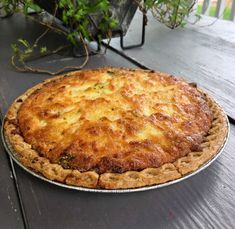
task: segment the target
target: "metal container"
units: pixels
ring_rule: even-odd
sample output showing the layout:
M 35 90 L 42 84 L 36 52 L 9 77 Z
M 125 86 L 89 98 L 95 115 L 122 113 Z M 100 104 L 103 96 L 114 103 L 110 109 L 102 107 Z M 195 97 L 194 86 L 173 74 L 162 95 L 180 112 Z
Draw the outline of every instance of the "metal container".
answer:
M 125 35 L 133 18 L 138 7 L 138 5 L 137 1 L 129 0 L 122 0 L 118 1 L 114 0 L 110 0 L 110 17 L 118 20 L 118 24 L 116 28 L 112 31 L 112 37 L 115 37 L 120 35 L 120 30 L 122 31 L 123 35 Z M 53 14 L 53 13 L 55 9 L 55 4 L 59 1 L 55 0 L 35 0 L 33 1 L 37 4 L 43 9 L 51 14 Z M 98 24 L 100 20 L 101 16 L 101 12 L 97 12 L 90 15 L 92 21 L 96 24 Z M 89 30 L 93 37 L 95 37 L 97 33 L 97 29 L 93 24 L 93 23 L 88 24 Z M 56 16 L 59 19 L 63 18 L 62 17 L 62 13 L 61 9 L 58 9 Z

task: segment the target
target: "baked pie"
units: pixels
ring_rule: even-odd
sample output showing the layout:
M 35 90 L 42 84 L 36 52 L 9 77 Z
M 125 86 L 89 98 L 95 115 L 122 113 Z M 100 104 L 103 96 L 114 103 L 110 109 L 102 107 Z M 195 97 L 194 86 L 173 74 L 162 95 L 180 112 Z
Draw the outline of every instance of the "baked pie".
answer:
M 173 76 L 158 72 L 144 70 L 106 67 L 98 69 L 78 71 L 48 79 L 32 88 L 16 99 L 7 112 L 4 125 L 4 133 L 6 140 L 16 155 L 18 160 L 25 166 L 51 180 L 75 186 L 104 189 L 119 189 L 134 188 L 153 185 L 175 180 L 197 169 L 216 155 L 224 143 L 228 132 L 226 117 L 222 110 L 213 99 L 194 85 Z

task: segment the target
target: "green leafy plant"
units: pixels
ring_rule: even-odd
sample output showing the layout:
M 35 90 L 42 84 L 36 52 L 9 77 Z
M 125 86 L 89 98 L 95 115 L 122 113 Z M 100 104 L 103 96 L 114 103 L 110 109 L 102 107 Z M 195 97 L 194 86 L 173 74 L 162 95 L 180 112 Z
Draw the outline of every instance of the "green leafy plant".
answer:
M 193 7 L 196 2 L 196 0 L 156 0 L 158 1 L 147 0 L 146 3 L 149 10 L 150 8 L 155 18 L 160 22 L 164 24 L 168 27 L 172 29 L 173 29 L 179 26 L 184 26 L 186 22 L 184 21 L 185 17 L 189 15 L 192 11 Z
M 88 60 L 89 53 L 87 43 L 95 40 L 99 46 L 103 38 L 107 38 L 111 39 L 112 35 L 112 30 L 117 26 L 118 22 L 116 19 L 111 17 L 110 6 L 110 0 L 98 0 L 94 1 L 88 0 L 54 0 L 55 6 L 53 17 L 55 19 L 59 12 L 64 27 L 69 28 L 65 31 L 55 25 L 54 20 L 52 20 L 48 23 L 45 23 L 39 20 L 38 22 L 46 27 L 46 30 L 31 44 L 23 38 L 19 38 L 12 46 L 13 53 L 12 58 L 12 64 L 20 71 L 42 73 L 46 73 L 54 75 L 66 70 L 77 69 L 84 67 Z M 37 53 L 39 57 L 55 53 L 64 48 L 59 46 L 56 50 L 50 51 L 48 47 L 44 46 L 40 47 L 39 42 L 50 30 L 57 32 L 66 36 L 68 40 L 74 46 L 83 45 L 86 55 L 85 59 L 82 65 L 76 67 L 70 66 L 66 67 L 55 72 L 48 71 L 43 69 L 37 69 L 29 66 L 28 61 Z M 151 10 L 154 16 L 168 27 L 173 28 L 184 24 L 183 18 L 190 13 L 195 0 L 147 0 L 143 1 L 139 0 L 132 0 L 139 4 L 139 9 L 146 15 L 149 10 Z M 42 11 L 39 5 L 36 4 L 37 1 L 29 0 L 0 0 L 0 10 L 5 12 L 1 17 L 6 17 L 11 15 L 15 12 L 22 12 L 28 17 L 30 17 L 29 12 L 32 11 L 38 13 Z M 98 23 L 94 21 L 91 16 L 98 12 L 100 16 Z M 91 27 L 95 28 L 95 33 L 91 32 Z M 34 21 L 35 18 L 31 17 Z
M 29 42 L 21 38 L 16 41 L 12 46 L 13 53 L 12 60 L 12 64 L 20 71 L 42 72 L 54 75 L 68 69 L 80 69 L 88 62 L 88 53 L 87 42 L 94 40 L 100 44 L 103 37 L 111 37 L 111 32 L 118 22 L 116 19 L 109 17 L 109 0 L 103 0 L 89 1 L 87 0 L 58 0 L 56 2 L 53 16 L 54 18 L 59 9 L 62 14 L 63 25 L 69 29 L 67 32 L 63 31 L 55 26 L 52 19 L 51 23 L 38 22 L 47 27 L 45 31 L 37 38 L 33 44 L 29 44 Z M 67 67 L 55 72 L 51 72 L 46 70 L 31 68 L 26 62 L 31 58 L 35 50 L 39 50 L 38 55 L 42 56 L 59 51 L 61 48 L 50 52 L 47 47 L 39 47 L 39 40 L 46 35 L 49 30 L 53 30 L 67 36 L 68 41 L 70 41 L 73 46 L 83 45 L 85 50 L 86 56 L 83 65 L 76 67 Z M 15 12 L 21 12 L 28 16 L 29 11 L 40 12 L 41 8 L 32 0 L 0 0 L 1 7 L 5 12 L 4 17 L 8 16 Z M 99 23 L 95 24 L 91 19 L 90 15 L 98 11 L 101 16 Z M 96 35 L 92 34 L 89 29 L 92 22 L 97 31 Z
M 94 23 L 91 19 L 90 15 L 98 11 L 102 13 L 102 17 L 98 25 L 93 25 L 97 27 L 99 37 L 107 33 L 113 29 L 117 25 L 118 21 L 109 17 L 109 0 L 98 0 L 94 2 L 83 0 L 76 1 L 75 5 L 73 0 L 58 0 L 58 7 L 63 10 L 62 13 L 63 22 L 68 28 L 73 28 L 73 32 L 68 33 L 68 38 L 75 46 L 77 36 L 80 35 L 85 39 L 89 41 L 97 39 L 93 37 L 89 30 L 89 26 L 91 22 Z M 98 43 L 102 40 L 98 39 Z

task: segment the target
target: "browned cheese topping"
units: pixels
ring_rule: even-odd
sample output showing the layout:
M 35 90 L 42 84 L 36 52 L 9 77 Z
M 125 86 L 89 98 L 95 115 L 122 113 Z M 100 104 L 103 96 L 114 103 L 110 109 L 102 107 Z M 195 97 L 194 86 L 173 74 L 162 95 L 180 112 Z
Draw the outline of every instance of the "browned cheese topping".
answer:
M 212 119 L 212 114 L 203 95 L 195 88 L 182 80 L 162 73 L 139 70 L 105 68 L 101 69 L 77 72 L 45 84 L 28 97 L 19 109 L 18 116 L 18 124 L 25 141 L 31 145 L 41 155 L 47 158 L 53 163 L 58 163 L 65 168 L 77 169 L 81 171 L 95 170 L 99 173 L 110 172 L 120 173 L 131 170 L 140 170 L 151 167 L 158 167 L 165 163 L 172 162 L 192 151 L 199 150 L 200 144 L 210 128 Z

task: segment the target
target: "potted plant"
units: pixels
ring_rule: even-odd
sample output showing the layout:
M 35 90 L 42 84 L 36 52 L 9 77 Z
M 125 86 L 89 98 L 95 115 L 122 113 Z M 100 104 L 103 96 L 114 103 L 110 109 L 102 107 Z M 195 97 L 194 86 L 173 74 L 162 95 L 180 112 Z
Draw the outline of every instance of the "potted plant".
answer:
M 64 68 L 56 72 L 52 72 L 45 70 L 35 69 L 27 65 L 27 61 L 35 50 L 39 50 L 40 57 L 41 56 L 48 54 L 47 47 L 39 47 L 39 41 L 51 29 L 66 35 L 68 40 L 75 46 L 83 45 L 85 50 L 86 56 L 84 63 L 80 66 L 74 68 L 76 69 L 80 69 L 88 62 L 88 43 L 95 40 L 100 45 L 102 38 L 109 38 L 120 35 L 124 36 L 138 7 L 144 14 L 143 27 L 147 24 L 146 16 L 147 11 L 151 10 L 154 16 L 160 21 L 172 29 L 183 23 L 184 17 L 189 14 L 195 2 L 195 0 L 137 0 L 123 0 L 119 1 L 113 0 L 0 0 L 0 9 L 6 11 L 4 17 L 11 15 L 16 11 L 24 12 L 28 17 L 28 12 L 33 10 L 34 12 L 39 13 L 43 10 L 51 14 L 51 20 L 46 23 L 38 21 L 46 27 L 45 32 L 38 37 L 32 45 L 24 39 L 20 39 L 14 44 L 12 44 L 13 54 L 12 59 L 12 63 L 19 71 L 25 71 L 42 72 L 52 74 L 57 74 L 64 70 L 68 70 L 71 68 Z M 58 26 L 58 19 L 61 25 L 62 26 Z
M 84 37 L 90 40 L 95 40 L 100 34 L 105 39 L 109 28 L 112 32 L 112 36 L 116 36 L 119 35 L 119 30 L 122 30 L 124 34 L 125 34 L 138 7 L 138 2 L 131 0 L 124 0 L 120 1 L 112 0 L 109 1 L 105 0 L 89 0 L 91 1 L 83 0 L 76 1 L 70 0 L 34 0 L 35 3 L 43 9 L 52 14 L 58 5 L 58 9 L 55 16 L 61 20 L 66 26 L 75 30 L 79 30 L 83 31 L 85 26 Z
M 195 4 L 197 0 L 159 0 L 153 1 L 155 0 L 148 0 L 150 1 L 146 1 L 146 7 L 151 10 L 151 11 L 153 15 L 157 20 L 165 25 L 170 28 L 173 29 L 181 25 L 185 24 L 184 20 L 192 11 L 193 7 Z
M 30 67 L 26 64 L 27 61 L 35 50 L 40 50 L 40 56 L 44 55 L 48 53 L 48 51 L 46 47 L 39 48 L 39 41 L 47 32 L 50 29 L 58 31 L 66 35 L 68 40 L 75 46 L 83 45 L 86 53 L 86 58 L 82 66 L 76 67 L 76 69 L 83 67 L 86 63 L 88 59 L 88 50 L 87 43 L 95 40 L 100 45 L 102 38 L 110 38 L 119 35 L 120 31 L 125 34 L 134 15 L 138 7 L 138 1 L 128 0 L 117 1 L 113 0 L 107 1 L 109 0 L 0 0 L 0 5 L 2 2 L 2 8 L 6 11 L 6 16 L 11 15 L 16 11 L 20 11 L 28 15 L 29 9 L 39 13 L 43 10 L 51 14 L 52 18 L 49 23 L 39 22 L 47 27 L 46 32 L 39 36 L 33 44 L 31 44 L 27 41 L 23 39 L 19 39 L 16 43 L 12 45 L 13 50 L 12 63 L 18 70 L 27 71 L 42 72 L 52 74 L 56 74 L 61 71 L 54 73 L 47 71 L 37 70 Z M 64 30 L 57 26 L 55 22 L 58 22 L 59 19 Z

